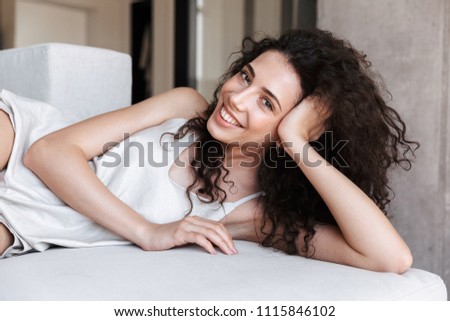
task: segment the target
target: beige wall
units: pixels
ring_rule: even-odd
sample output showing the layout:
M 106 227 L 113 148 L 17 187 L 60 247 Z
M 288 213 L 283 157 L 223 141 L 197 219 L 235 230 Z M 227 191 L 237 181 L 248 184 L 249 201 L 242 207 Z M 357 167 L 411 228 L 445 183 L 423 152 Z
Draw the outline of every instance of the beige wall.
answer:
M 15 29 L 15 47 L 21 47 L 48 42 L 63 42 L 81 45 L 86 45 L 88 32 L 87 30 L 88 14 L 85 10 L 80 9 L 68 8 L 51 4 L 25 1 L 20 1 L 16 3 Z
M 450 120 L 449 105 L 450 91 L 449 86 L 450 2 L 445 0 L 381 0 L 375 1 L 363 0 L 318 0 L 318 26 L 332 31 L 341 36 L 350 40 L 357 48 L 362 50 L 371 58 L 375 68 L 384 77 L 387 87 L 393 95 L 392 105 L 397 108 L 405 121 L 411 138 L 419 140 L 421 144 L 413 169 L 409 172 L 399 170 L 394 173 L 392 186 L 396 194 L 392 207 L 393 222 L 412 249 L 414 257 L 414 266 L 434 272 L 443 277 L 448 287 L 450 287 Z
M 130 52 L 130 5 L 131 0 L 1 0 L 3 7 L 1 21 L 5 48 L 30 45 L 40 42 L 63 42 L 87 45 L 111 49 L 127 53 Z M 66 24 L 74 19 L 75 23 L 86 23 L 82 30 L 70 30 Z M 31 32 L 36 33 L 33 39 Z

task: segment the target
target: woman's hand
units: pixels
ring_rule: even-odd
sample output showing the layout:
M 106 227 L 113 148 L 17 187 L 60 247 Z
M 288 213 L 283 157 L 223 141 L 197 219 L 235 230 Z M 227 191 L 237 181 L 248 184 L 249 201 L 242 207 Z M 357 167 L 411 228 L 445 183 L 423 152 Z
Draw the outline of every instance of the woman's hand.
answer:
M 330 116 L 330 112 L 326 105 L 318 98 L 313 96 L 309 96 L 305 98 L 286 115 L 280 123 L 278 129 L 278 133 L 281 143 L 285 143 L 297 139 L 301 139 L 307 141 L 307 142 L 316 140 L 325 132 L 325 121 Z
M 196 244 L 202 247 L 211 254 L 217 254 L 214 245 L 219 247 L 224 254 L 238 254 L 230 234 L 222 223 L 209 220 L 196 216 L 188 216 L 181 220 L 165 224 L 156 225 L 152 231 L 148 233 L 148 246 L 144 246 L 144 250 L 164 250 L 192 243 Z

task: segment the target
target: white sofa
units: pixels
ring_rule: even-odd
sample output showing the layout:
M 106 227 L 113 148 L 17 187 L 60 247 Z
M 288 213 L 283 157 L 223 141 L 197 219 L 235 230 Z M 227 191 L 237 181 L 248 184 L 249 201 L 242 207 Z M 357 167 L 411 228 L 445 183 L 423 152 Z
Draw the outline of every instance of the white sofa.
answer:
M 0 260 L 0 300 L 447 300 L 447 290 L 441 278 L 433 273 L 413 268 L 402 275 L 390 273 L 378 273 L 346 266 L 286 255 L 250 242 L 236 241 L 239 255 L 229 256 L 221 254 L 214 256 L 208 254 L 197 246 L 189 246 L 161 252 L 145 252 L 134 246 L 102 247 L 83 249 L 71 249 L 55 248 L 42 253 L 36 253 Z M 47 102 L 70 113 L 74 113 L 80 119 L 105 111 L 129 105 L 131 93 L 131 61 L 128 55 L 103 49 L 63 44 L 44 44 L 25 48 L 0 51 L 0 87 L 21 95 Z

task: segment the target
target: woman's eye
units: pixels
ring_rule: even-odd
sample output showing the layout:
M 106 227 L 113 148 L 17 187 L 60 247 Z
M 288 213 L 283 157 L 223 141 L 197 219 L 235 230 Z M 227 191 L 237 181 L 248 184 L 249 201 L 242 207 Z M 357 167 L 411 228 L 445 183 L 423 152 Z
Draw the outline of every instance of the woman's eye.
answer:
M 266 99 L 267 98 L 262 98 L 262 102 L 264 106 L 270 110 L 273 110 L 273 106 L 270 100 Z
M 251 83 L 250 82 L 250 78 L 245 71 L 241 71 L 240 74 L 243 81 L 247 84 Z

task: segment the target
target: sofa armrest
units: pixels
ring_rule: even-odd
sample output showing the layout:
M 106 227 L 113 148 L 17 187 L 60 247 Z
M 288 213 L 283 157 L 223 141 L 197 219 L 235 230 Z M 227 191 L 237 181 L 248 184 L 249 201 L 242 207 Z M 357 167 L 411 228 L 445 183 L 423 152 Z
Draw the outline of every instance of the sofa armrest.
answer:
M 104 112 L 130 105 L 131 101 L 131 56 L 111 50 L 84 46 L 56 43 L 49 43 L 27 47 L 11 49 L 0 51 L 0 89 L 6 89 L 17 94 L 49 103 L 58 108 L 76 115 L 79 120 Z

